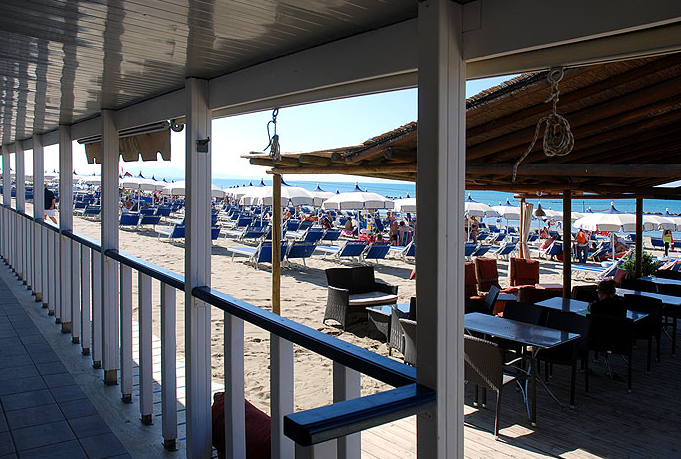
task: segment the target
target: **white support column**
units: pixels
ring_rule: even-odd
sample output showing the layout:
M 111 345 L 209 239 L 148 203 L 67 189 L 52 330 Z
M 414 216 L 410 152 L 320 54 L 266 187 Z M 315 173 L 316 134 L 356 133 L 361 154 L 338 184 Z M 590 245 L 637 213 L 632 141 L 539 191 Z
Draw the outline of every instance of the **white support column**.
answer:
M 417 379 L 419 383 L 437 391 L 437 406 L 434 411 L 417 416 L 417 457 L 439 459 L 463 457 L 463 289 L 464 238 L 462 220 L 464 212 L 465 145 L 465 67 L 461 56 L 462 38 L 462 6 L 450 0 L 427 0 L 419 2 L 418 137 L 418 159 L 417 202 L 420 212 L 433 217 L 419 220 L 417 224 L 418 251 L 417 264 L 417 284 L 419 335 L 417 346 Z
M 117 372 L 119 368 L 119 330 L 118 283 L 118 274 L 117 263 L 105 255 L 105 251 L 109 249 L 118 249 L 118 235 L 119 200 L 118 177 L 119 149 L 118 133 L 114 121 L 114 113 L 110 110 L 103 110 L 101 114 L 102 128 L 102 190 L 101 197 L 102 203 L 101 244 L 102 250 L 101 259 L 102 266 L 101 270 L 102 332 L 102 364 L 104 371 L 104 380 L 107 385 L 117 384 Z
M 92 351 L 93 367 L 97 369 L 102 368 L 102 349 L 103 343 L 102 335 L 103 331 L 102 316 L 102 257 L 100 252 L 93 250 L 92 253 L 92 347 Z
M 42 273 L 41 277 L 42 283 L 42 298 L 43 308 L 48 308 L 49 306 L 51 292 L 51 288 L 49 280 L 50 267 L 51 267 L 50 263 L 49 240 L 49 229 L 41 225 L 40 231 L 41 239 L 42 255 L 41 259 L 42 265 Z
M 270 383 L 271 393 L 270 397 L 271 403 L 271 445 L 272 459 L 284 459 L 293 457 L 295 449 L 295 443 L 283 434 L 283 417 L 294 412 L 294 352 L 292 343 L 271 333 L 270 338 Z
M 225 312 L 224 317 L 224 353 L 225 357 L 224 376 L 225 393 L 224 398 L 225 434 L 225 457 L 246 457 L 245 420 L 244 389 L 244 324 L 243 320 Z
M 361 395 L 361 374 L 334 361 L 333 366 L 333 399 L 334 403 L 359 398 Z M 361 433 L 356 433 L 337 439 L 337 459 L 361 459 Z
M 10 162 L 10 155 L 8 147 L 2 144 L 3 185 L 3 205 L 11 208 L 11 185 Z M 3 256 L 6 262 L 10 262 L 12 249 L 10 241 L 11 227 L 11 216 L 9 211 L 5 211 L 3 219 Z
M 152 327 L 152 282 L 151 277 L 139 271 L 138 276 L 138 317 L 139 325 L 138 329 L 139 343 L 139 358 L 138 356 L 139 367 L 140 412 L 142 424 L 151 425 L 153 418 L 153 384 Z
M 81 305 L 80 295 L 81 291 L 80 280 L 81 269 L 80 264 L 80 244 L 77 242 L 72 240 L 68 240 L 71 244 L 71 268 L 71 290 L 72 294 L 71 301 L 71 309 L 72 325 L 71 330 L 73 343 L 78 344 L 82 335 L 81 324 L 81 313 L 80 309 Z
M 36 296 L 36 301 L 43 301 L 44 286 L 42 281 L 44 276 L 44 265 L 43 261 L 44 253 L 43 236 L 43 227 L 38 222 L 42 221 L 44 217 L 44 150 L 42 140 L 42 135 L 34 134 L 33 139 L 33 158 L 34 210 L 34 218 L 36 222 L 34 226 L 34 273 L 33 290 Z
M 165 450 L 175 451 L 177 435 L 177 395 L 176 372 L 176 290 L 172 286 L 161 283 L 161 348 L 162 412 L 162 431 Z
M 132 403 L 133 381 L 132 335 L 132 268 L 124 264 L 120 264 L 120 354 L 121 372 L 120 376 L 121 384 L 121 396 L 123 403 Z
M 91 274 L 91 249 L 82 244 L 80 248 L 81 252 L 81 301 L 81 346 L 83 355 L 90 355 L 92 329 L 90 320 L 91 316 L 90 312 L 91 302 L 90 298 Z
M 192 459 L 202 459 L 211 457 L 211 399 L 210 306 L 192 296 L 191 290 L 197 286 L 211 286 L 210 274 L 211 241 L 210 234 L 211 210 L 211 151 L 209 139 L 211 135 L 211 113 L 208 107 L 208 81 L 189 77 L 185 83 L 188 105 L 186 113 L 186 204 L 185 271 L 185 327 L 187 404 L 186 408 L 187 428 L 187 458 Z
M 59 234 L 56 232 L 50 229 L 47 234 L 49 245 L 49 259 L 50 263 L 48 267 L 48 277 L 51 290 L 50 293 L 50 302 L 49 313 L 55 316 L 55 322 L 60 324 L 60 318 L 61 314 L 59 310 L 60 306 L 60 291 L 58 283 L 59 277 L 59 262 L 58 241 Z
M 66 125 L 59 125 L 59 161 L 60 165 L 59 200 L 59 225 L 61 231 L 73 229 L 73 176 L 71 127 Z M 71 240 L 64 235 L 60 235 L 60 240 L 61 264 L 59 284 L 61 288 L 62 333 L 70 333 L 72 328 L 72 315 L 71 306 L 73 302 L 72 296 L 71 267 L 72 256 L 71 251 L 72 247 Z
M 16 203 L 16 209 L 21 212 L 25 212 L 25 163 L 23 145 L 18 140 L 15 144 L 15 159 Z M 25 219 L 17 214 L 16 223 L 15 241 L 16 253 L 16 272 L 25 285 L 26 281 L 25 264 L 26 258 L 25 224 Z

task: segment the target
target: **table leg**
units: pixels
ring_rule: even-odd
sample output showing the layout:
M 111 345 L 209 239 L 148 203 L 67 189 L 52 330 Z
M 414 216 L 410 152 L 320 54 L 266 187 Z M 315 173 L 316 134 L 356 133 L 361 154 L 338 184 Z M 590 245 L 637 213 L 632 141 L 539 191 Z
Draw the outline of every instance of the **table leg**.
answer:
M 537 366 L 536 351 L 532 351 L 532 358 L 530 363 L 531 367 L 530 372 L 530 379 L 531 401 L 531 407 L 532 411 L 531 420 L 531 425 L 536 427 L 536 390 L 537 382 L 536 384 L 537 376 Z

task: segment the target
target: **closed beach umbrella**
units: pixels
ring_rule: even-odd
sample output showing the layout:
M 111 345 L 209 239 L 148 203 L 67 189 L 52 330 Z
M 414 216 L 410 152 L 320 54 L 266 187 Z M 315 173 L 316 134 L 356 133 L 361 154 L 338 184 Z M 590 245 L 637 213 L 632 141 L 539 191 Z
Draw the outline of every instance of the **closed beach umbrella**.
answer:
M 322 204 L 322 208 L 326 210 L 353 210 L 366 208 L 377 209 L 393 209 L 394 205 L 393 201 L 376 193 L 370 192 L 353 191 L 344 193 L 337 194 L 327 200 Z
M 492 217 L 499 216 L 498 212 L 494 210 L 491 206 L 473 200 L 470 193 L 467 198 L 464 202 L 465 206 L 465 211 L 469 216 L 482 217 Z
M 394 210 L 398 212 L 416 212 L 416 198 L 403 198 L 401 199 L 396 199 L 394 202 Z

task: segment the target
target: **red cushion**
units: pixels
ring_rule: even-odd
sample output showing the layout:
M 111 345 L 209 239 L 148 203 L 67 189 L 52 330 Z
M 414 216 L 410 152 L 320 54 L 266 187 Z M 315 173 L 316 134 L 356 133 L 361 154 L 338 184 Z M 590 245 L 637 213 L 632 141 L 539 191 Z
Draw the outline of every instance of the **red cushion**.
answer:
M 475 258 L 476 273 L 478 280 L 478 289 L 483 292 L 489 291 L 490 287 L 493 285 L 500 287 L 498 279 L 499 278 L 496 259 L 484 258 Z
M 510 286 L 533 285 L 539 282 L 539 262 L 535 260 L 530 260 L 522 258 L 512 257 L 510 259 Z
M 620 286 L 623 279 L 624 280 L 625 279 L 628 273 L 627 271 L 622 269 L 618 269 L 613 277 L 613 279 L 618 286 Z
M 465 297 L 467 298 L 478 295 L 477 284 L 477 279 L 475 269 L 475 264 L 472 262 L 465 262 Z
M 245 399 L 246 450 L 246 455 L 247 459 L 269 459 L 271 456 L 271 427 L 270 416 L 258 409 Z M 224 400 L 224 392 L 217 392 L 214 396 L 214 402 L 212 406 L 212 444 L 223 456 L 225 453 L 225 435 Z

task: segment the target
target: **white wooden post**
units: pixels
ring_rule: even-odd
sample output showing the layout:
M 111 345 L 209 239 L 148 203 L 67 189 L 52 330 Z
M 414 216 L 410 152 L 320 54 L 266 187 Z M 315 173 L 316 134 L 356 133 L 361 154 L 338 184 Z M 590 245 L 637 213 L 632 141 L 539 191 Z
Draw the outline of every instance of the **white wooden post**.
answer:
M 102 191 L 101 195 L 102 205 L 101 213 L 102 219 L 101 228 L 102 268 L 101 272 L 102 302 L 102 340 L 103 346 L 102 363 L 104 371 L 104 380 L 107 385 L 117 385 L 117 372 L 119 368 L 119 349 L 118 271 L 116 262 L 105 255 L 105 251 L 111 249 L 118 249 L 118 233 L 119 201 L 118 176 L 119 150 L 119 141 L 118 134 L 114 121 L 114 113 L 110 110 L 102 110 L 101 115 L 102 126 L 101 130 L 102 138 L 101 142 L 102 150 Z
M 60 245 L 60 234 L 58 230 L 56 231 L 51 231 L 52 247 L 52 251 L 53 255 L 52 260 L 53 264 L 50 278 L 54 289 L 54 294 L 53 299 L 55 315 L 55 322 L 61 325 L 62 313 L 61 289 L 60 263 L 61 254 Z
M 138 276 L 138 297 L 139 345 L 139 374 L 140 408 L 141 420 L 143 424 L 148 425 L 152 424 L 153 416 L 153 378 L 152 333 L 152 286 L 151 277 L 139 271 Z
M 462 58 L 462 6 L 449 0 L 426 0 L 419 3 L 418 57 L 419 61 L 418 76 L 418 160 L 417 203 L 420 212 L 430 216 L 417 222 L 418 251 L 417 264 L 417 283 L 419 338 L 417 345 L 417 379 L 419 383 L 437 391 L 437 406 L 434 411 L 417 416 L 417 452 L 419 458 L 446 458 L 463 457 L 463 290 L 464 236 L 461 221 L 464 211 L 465 157 L 465 68 Z
M 71 309 L 72 325 L 71 329 L 72 337 L 72 342 L 76 344 L 80 342 L 80 337 L 82 336 L 81 325 L 81 313 L 80 309 L 81 305 L 80 295 L 81 291 L 80 280 L 81 269 L 80 264 L 80 244 L 77 242 L 72 240 L 68 240 L 71 244 L 71 256 L 72 254 L 71 265 L 72 269 L 71 274 L 71 291 L 72 295 L 71 300 Z
M 332 459 L 336 457 L 336 441 L 328 441 L 322 443 L 310 446 L 301 446 L 297 444 L 295 446 L 295 459 Z
M 16 194 L 16 209 L 21 212 L 25 212 L 25 168 L 24 153 L 22 143 L 18 141 L 15 142 Z M 16 253 L 16 270 L 20 279 L 26 284 L 25 267 L 25 250 L 26 246 L 24 226 L 25 220 L 22 216 L 16 214 L 16 231 L 15 235 Z
M 91 249 L 84 245 L 81 245 L 81 296 L 81 339 L 82 355 L 90 355 L 92 329 L 90 319 L 91 295 L 90 285 L 91 287 Z
M 50 260 L 49 229 L 45 227 L 41 226 L 41 231 L 40 229 L 42 243 L 41 245 L 43 250 L 42 253 L 42 296 L 43 308 L 47 308 L 50 307 L 51 297 L 51 288 L 49 278 L 51 265 Z
M 188 104 L 186 116 L 186 204 L 185 271 L 185 324 L 187 407 L 186 405 L 187 439 L 187 458 L 192 459 L 203 459 L 211 456 L 211 399 L 210 306 L 192 296 L 192 289 L 197 286 L 210 286 L 210 267 L 211 245 L 210 231 L 211 213 L 211 151 L 209 139 L 211 135 L 211 113 L 208 107 L 208 81 L 189 77 L 186 81 L 185 89 Z
M 93 367 L 97 369 L 102 367 L 102 352 L 103 340 L 102 336 L 103 332 L 102 313 L 102 254 L 94 249 L 92 252 L 92 347 L 92 351 Z
M 36 296 L 36 301 L 43 301 L 44 284 L 43 281 L 45 273 L 43 260 L 45 251 L 43 234 L 44 228 L 38 222 L 43 221 L 44 217 L 44 150 L 42 140 L 42 135 L 34 134 L 33 139 L 33 156 L 34 210 L 34 218 L 37 222 L 34 226 L 34 273 L 33 290 Z
M 294 453 L 295 443 L 283 434 L 283 417 L 294 412 L 294 355 L 292 343 L 271 333 L 270 338 L 270 356 L 271 416 L 271 450 L 273 459 L 283 459 L 293 457 Z
M 71 127 L 66 125 L 59 125 L 59 160 L 60 166 L 59 199 L 59 225 L 61 231 L 73 229 L 73 197 L 72 150 Z M 72 287 L 71 276 L 72 272 L 71 265 L 72 258 L 71 251 L 72 245 L 70 239 L 64 235 L 60 235 L 59 241 L 61 257 L 61 268 L 59 272 L 58 280 L 61 290 L 61 317 L 62 333 L 70 333 L 72 328 Z
M 225 312 L 224 317 L 224 341 L 225 371 L 224 382 L 225 387 L 224 404 L 225 428 L 225 457 L 246 457 L 245 421 L 244 384 L 244 324 L 243 320 Z
M 333 366 L 333 399 L 334 403 L 361 397 L 361 374 L 334 361 Z M 338 459 L 361 459 L 361 433 L 356 433 L 337 439 L 337 455 Z
M 161 361 L 162 369 L 162 431 L 165 449 L 172 451 L 176 449 L 177 429 L 177 396 L 176 373 L 176 290 L 172 286 L 162 283 L 161 288 Z
M 9 148 L 5 145 L 2 145 L 3 183 L 3 205 L 10 209 L 11 205 L 11 191 L 10 158 Z M 5 208 L 3 222 L 3 241 L 4 247 L 3 256 L 6 262 L 9 264 L 11 259 L 11 250 L 12 250 L 10 241 L 11 227 L 11 212 Z
M 121 263 L 120 266 L 120 354 L 121 372 L 120 376 L 122 401 L 125 403 L 132 403 L 133 377 L 132 340 L 132 268 Z

